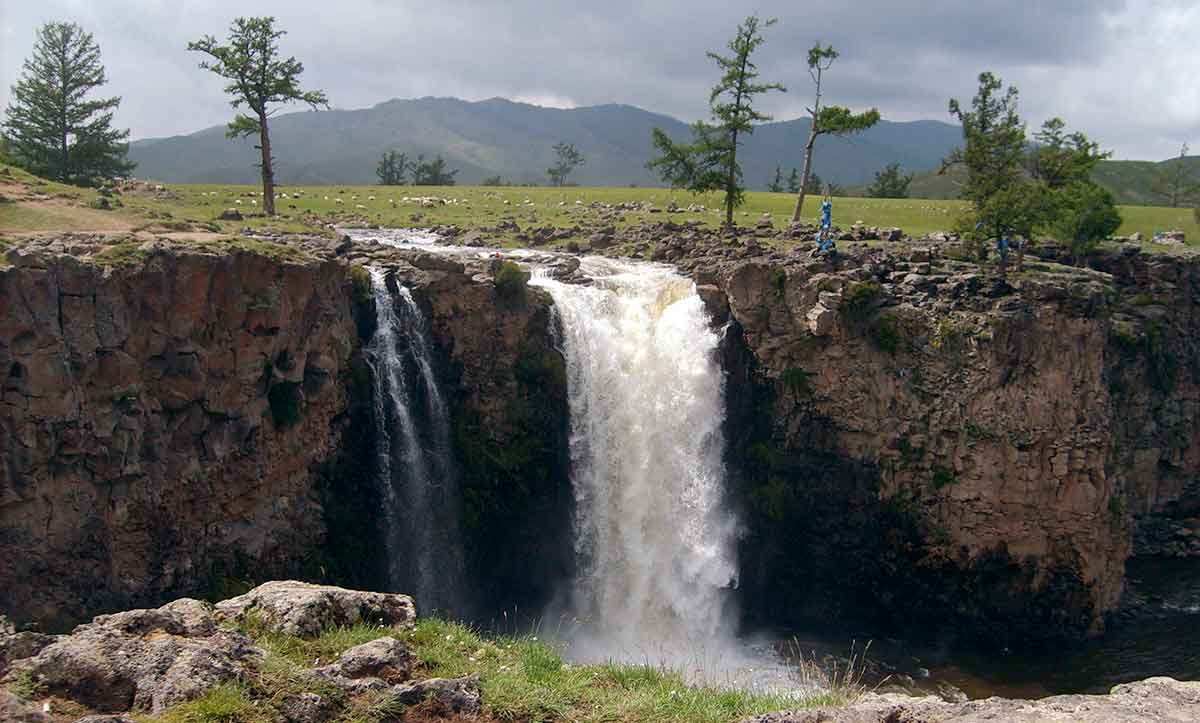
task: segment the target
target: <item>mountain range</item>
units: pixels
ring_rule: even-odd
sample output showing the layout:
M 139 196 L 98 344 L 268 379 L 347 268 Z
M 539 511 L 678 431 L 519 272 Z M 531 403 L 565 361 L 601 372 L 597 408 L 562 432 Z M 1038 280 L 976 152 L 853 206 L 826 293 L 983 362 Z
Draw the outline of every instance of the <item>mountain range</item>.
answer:
M 288 113 L 272 119 L 271 129 L 277 181 L 286 184 L 375 184 L 375 167 L 383 151 L 394 149 L 412 157 L 443 155 L 450 167 L 459 169 L 459 183 L 476 183 L 496 175 L 514 183 L 547 183 L 546 169 L 554 163 L 553 145 L 560 142 L 574 143 L 586 161 L 569 179 L 582 185 L 657 185 L 661 183 L 644 165 L 653 155 L 650 132 L 657 126 L 679 141 L 689 137 L 689 126 L 680 120 L 627 105 L 614 104 L 568 109 L 547 108 L 498 98 L 480 101 L 428 97 L 408 100 L 390 100 L 366 109 Z M 853 138 L 822 137 L 818 143 L 813 169 L 826 180 L 846 186 L 869 182 L 875 172 L 891 161 L 916 171 L 932 168 L 961 140 L 959 127 L 936 121 L 884 122 Z M 258 181 L 257 155 L 253 140 L 228 140 L 221 125 L 187 135 L 135 141 L 128 152 L 139 177 L 176 183 L 252 183 Z M 764 189 L 780 165 L 784 174 L 801 165 L 810 122 L 807 118 L 761 124 L 748 139 L 739 156 L 749 188 Z
M 586 161 L 568 180 L 589 186 L 662 185 L 645 164 L 654 154 L 650 132 L 657 126 L 679 141 L 691 137 L 687 122 L 632 106 L 613 104 L 567 109 L 549 108 L 497 98 L 480 101 L 428 97 L 390 100 L 365 109 L 298 112 L 281 115 L 270 121 L 277 181 L 283 184 L 371 184 L 378 181 L 374 171 L 382 152 L 392 149 L 407 154 L 409 158 L 443 156 L 461 184 L 475 184 L 498 175 L 508 184 L 547 183 L 546 171 L 555 161 L 553 146 L 560 142 L 574 143 Z M 939 121 L 883 122 L 863 133 L 849 138 L 823 136 L 818 142 L 813 169 L 825 180 L 844 186 L 850 194 L 862 194 L 879 169 L 894 161 L 915 176 L 909 193 L 918 198 L 955 198 L 961 185 L 961 169 L 938 175 L 939 162 L 962 141 L 960 127 Z M 258 152 L 253 139 L 227 140 L 224 126 L 215 126 L 187 135 L 135 141 L 128 150 L 139 177 L 175 183 L 256 183 Z M 779 166 L 784 176 L 801 164 L 811 121 L 804 118 L 760 124 L 738 153 L 748 188 L 765 190 Z M 1200 156 L 1162 161 L 1104 161 L 1095 169 L 1094 180 L 1112 190 L 1121 204 L 1165 203 L 1151 188 L 1158 173 L 1166 164 L 1183 163 L 1200 179 Z

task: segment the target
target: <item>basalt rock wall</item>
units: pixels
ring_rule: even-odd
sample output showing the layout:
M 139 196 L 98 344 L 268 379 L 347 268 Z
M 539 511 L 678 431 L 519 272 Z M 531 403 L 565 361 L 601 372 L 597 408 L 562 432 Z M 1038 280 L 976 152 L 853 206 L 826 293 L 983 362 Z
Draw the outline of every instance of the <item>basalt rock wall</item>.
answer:
M 139 249 L 136 259 L 117 265 L 95 262 L 53 249 L 9 253 L 10 266 L 0 270 L 0 457 L 0 609 L 18 619 L 36 619 L 54 628 L 96 611 L 155 601 L 217 584 L 241 567 L 262 575 L 298 574 L 323 540 L 323 523 L 311 468 L 337 448 L 347 392 L 340 378 L 356 345 L 344 267 L 330 261 L 287 262 L 248 252 L 218 254 Z
M 756 251 L 752 244 L 740 251 L 679 260 L 705 286 L 717 317 L 730 320 L 725 349 L 731 388 L 731 466 L 744 521 L 742 592 L 750 616 L 773 622 L 814 622 L 838 616 L 872 619 L 888 627 L 948 628 L 997 645 L 1019 645 L 1096 634 L 1122 599 L 1125 560 L 1132 554 L 1195 554 L 1200 401 L 1197 302 L 1200 266 L 1188 259 L 1119 252 L 1097 254 L 1084 269 L 1037 259 L 1003 279 L 995 272 L 929 249 L 861 250 L 833 262 Z
M 220 595 L 271 577 L 294 577 L 377 588 L 384 584 L 380 497 L 374 478 L 370 371 L 360 351 L 374 330 L 375 316 L 364 264 L 380 264 L 411 290 L 429 318 L 462 470 L 464 545 L 477 606 L 488 611 L 541 605 L 570 566 L 566 388 L 562 357 L 554 348 L 549 296 L 530 288 L 498 291 L 487 268 L 400 250 L 355 249 L 314 238 L 219 245 L 68 238 L 22 241 L 0 270 L 0 613 L 59 629 L 98 612 L 158 603 L 179 595 Z

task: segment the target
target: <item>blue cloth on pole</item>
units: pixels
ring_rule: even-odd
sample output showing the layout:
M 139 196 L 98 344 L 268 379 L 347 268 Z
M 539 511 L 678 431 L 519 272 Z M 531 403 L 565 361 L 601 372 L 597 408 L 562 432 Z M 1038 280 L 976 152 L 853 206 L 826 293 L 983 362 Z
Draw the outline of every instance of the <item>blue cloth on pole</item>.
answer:
M 828 229 L 832 226 L 832 202 L 829 200 L 824 200 L 821 205 L 821 228 Z

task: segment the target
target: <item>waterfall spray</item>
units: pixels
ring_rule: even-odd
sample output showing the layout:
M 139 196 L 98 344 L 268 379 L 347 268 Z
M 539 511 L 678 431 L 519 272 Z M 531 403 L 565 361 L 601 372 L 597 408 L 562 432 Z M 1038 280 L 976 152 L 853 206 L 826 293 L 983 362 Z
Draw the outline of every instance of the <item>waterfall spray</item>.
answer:
M 565 284 L 540 274 L 532 282 L 549 290 L 557 307 L 567 365 L 571 422 L 571 475 L 576 498 L 576 551 L 579 569 L 571 595 L 572 613 L 580 619 L 583 631 L 573 639 L 574 654 L 583 658 L 653 659 L 677 662 L 732 639 L 732 617 L 726 609 L 729 588 L 736 584 L 735 520 L 723 504 L 724 380 L 716 355 L 718 338 L 691 281 L 664 267 L 588 257 L 582 271 L 595 280 L 591 286 Z

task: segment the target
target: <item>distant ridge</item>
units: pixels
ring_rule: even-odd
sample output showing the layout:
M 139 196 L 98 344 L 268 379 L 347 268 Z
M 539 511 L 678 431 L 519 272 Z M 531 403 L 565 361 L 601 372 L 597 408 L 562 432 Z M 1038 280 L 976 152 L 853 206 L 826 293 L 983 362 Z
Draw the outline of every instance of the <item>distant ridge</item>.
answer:
M 611 104 L 569 109 L 546 108 L 499 98 L 473 102 L 452 98 L 428 98 L 388 100 L 366 109 L 290 113 L 273 118 L 271 128 L 277 180 L 283 184 L 375 183 L 375 166 L 382 151 L 393 148 L 409 154 L 443 155 L 451 167 L 460 169 L 459 182 L 473 184 L 496 174 L 515 182 L 546 183 L 545 169 L 553 163 L 552 145 L 561 141 L 575 143 L 587 161 L 570 179 L 582 185 L 660 185 L 644 165 L 652 155 L 651 130 L 657 125 L 676 138 L 687 138 L 688 125 L 676 119 L 628 105 Z M 814 168 L 823 178 L 844 185 L 864 184 L 885 164 L 896 161 L 912 172 L 933 168 L 960 139 L 959 127 L 936 121 L 886 122 L 852 139 L 821 138 Z M 251 183 L 258 180 L 253 140 L 226 140 L 223 125 L 185 135 L 132 142 L 129 156 L 139 164 L 135 172 L 139 177 L 171 182 L 218 183 Z M 779 164 L 785 173 L 801 165 L 809 124 L 807 118 L 761 125 L 748 139 L 739 156 L 750 188 L 765 189 Z

